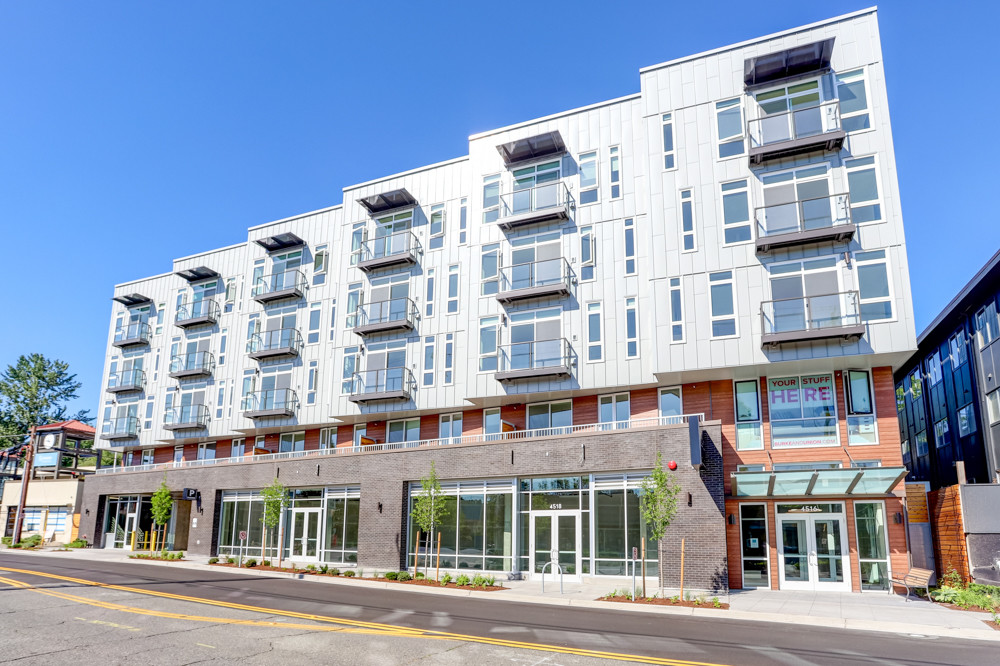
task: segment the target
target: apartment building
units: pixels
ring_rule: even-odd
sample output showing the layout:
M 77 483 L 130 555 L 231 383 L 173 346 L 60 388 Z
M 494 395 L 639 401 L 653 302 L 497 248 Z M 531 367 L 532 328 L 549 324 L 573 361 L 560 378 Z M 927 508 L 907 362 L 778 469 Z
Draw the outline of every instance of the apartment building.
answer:
M 641 69 L 639 93 L 471 136 L 467 156 L 345 188 L 341 205 L 251 228 L 244 243 L 175 260 L 171 272 L 115 286 L 106 362 L 108 382 L 98 428 L 103 444 L 125 452 L 123 465 L 88 478 L 86 527 L 104 547 L 127 547 L 129 530 L 141 529 L 149 496 L 164 477 L 180 499 L 174 543 L 197 553 L 278 554 L 279 536 L 263 543 L 259 490 L 276 478 L 292 490 L 279 547 L 293 560 L 396 569 L 411 563 L 418 547 L 408 506 L 433 462 L 452 510 L 442 534 L 442 568 L 536 575 L 553 559 L 571 576 L 623 576 L 646 530 L 638 509 L 638 485 L 661 453 L 681 487 L 678 514 L 662 544 L 646 548 L 647 568 L 676 585 L 681 538 L 686 542 L 686 582 L 700 588 L 883 589 L 890 572 L 907 569 L 900 446 L 891 373 L 915 348 L 909 281 L 876 13 L 871 9 Z

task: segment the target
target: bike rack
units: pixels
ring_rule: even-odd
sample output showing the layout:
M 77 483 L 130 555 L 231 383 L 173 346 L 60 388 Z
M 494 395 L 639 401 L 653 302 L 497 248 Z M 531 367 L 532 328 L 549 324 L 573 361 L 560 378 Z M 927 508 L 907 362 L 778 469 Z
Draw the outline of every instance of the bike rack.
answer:
M 558 568 L 560 576 L 560 594 L 564 594 L 563 589 L 563 578 L 564 572 L 562 568 L 556 561 L 551 561 L 543 565 L 541 573 L 541 590 L 544 595 L 545 568 L 551 565 L 554 567 L 553 572 L 554 574 L 554 569 Z

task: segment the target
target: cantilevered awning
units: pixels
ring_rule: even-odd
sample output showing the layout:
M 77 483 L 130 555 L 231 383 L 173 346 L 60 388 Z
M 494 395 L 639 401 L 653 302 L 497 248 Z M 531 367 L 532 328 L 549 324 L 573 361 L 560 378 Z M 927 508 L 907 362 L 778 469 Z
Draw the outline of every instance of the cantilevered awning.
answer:
M 134 307 L 144 305 L 152 302 L 150 298 L 137 293 L 122 295 L 113 297 L 114 301 L 118 302 L 127 307 Z
M 746 86 L 750 87 L 829 68 L 835 38 L 830 38 L 825 40 L 795 47 L 777 52 L 745 59 L 744 64 L 744 81 Z
M 390 191 L 359 199 L 358 202 L 368 210 L 370 214 L 377 214 L 392 210 L 416 205 L 418 201 L 404 188 Z
M 176 272 L 175 274 L 189 282 L 195 282 L 212 278 L 217 278 L 221 275 L 219 273 L 205 266 L 200 266 L 193 268 L 187 269 Z
M 768 497 L 783 498 L 789 497 L 880 496 L 887 495 L 907 473 L 906 467 L 870 467 L 858 468 L 748 472 L 732 473 L 732 497 Z
M 497 148 L 507 166 L 520 162 L 551 156 L 560 155 L 566 151 L 565 145 L 558 130 L 498 145 Z
M 283 233 L 255 240 L 255 242 L 262 247 L 269 253 L 301 246 L 305 244 L 303 240 L 294 234 L 290 233 Z

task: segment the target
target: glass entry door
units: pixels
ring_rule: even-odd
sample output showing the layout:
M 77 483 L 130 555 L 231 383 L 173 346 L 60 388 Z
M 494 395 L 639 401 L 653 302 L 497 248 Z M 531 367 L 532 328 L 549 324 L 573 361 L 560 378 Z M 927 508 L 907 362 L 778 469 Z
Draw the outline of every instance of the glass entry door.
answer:
M 815 515 L 788 517 L 778 517 L 780 542 L 779 557 L 780 587 L 784 589 L 833 590 L 850 591 L 851 587 L 846 537 L 846 520 L 842 514 L 834 515 Z
M 554 559 L 562 568 L 565 580 L 579 581 L 581 566 L 581 514 L 575 511 L 545 511 L 531 513 L 530 552 L 531 561 L 530 568 L 532 573 L 540 576 L 543 566 Z M 556 567 L 550 566 L 546 568 L 546 576 L 554 571 Z
M 292 558 L 301 559 L 317 559 L 318 555 L 320 517 L 322 509 L 292 509 L 290 554 Z

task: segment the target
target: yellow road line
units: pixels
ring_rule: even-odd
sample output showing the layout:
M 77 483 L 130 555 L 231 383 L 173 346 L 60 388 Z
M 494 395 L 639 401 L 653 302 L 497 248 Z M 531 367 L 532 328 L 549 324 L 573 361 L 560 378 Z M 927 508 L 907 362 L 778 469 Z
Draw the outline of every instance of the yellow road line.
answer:
M 98 582 L 37 571 L 4 567 L 0 567 L 0 571 L 4 571 L 65 581 L 89 586 L 240 610 L 310 620 L 316 622 L 347 625 L 350 629 L 312 625 L 295 625 L 287 623 L 217 618 L 154 611 L 94 600 L 36 587 L 14 579 L 0 577 L 0 581 L 17 587 L 77 602 L 109 609 L 165 618 L 258 626 L 270 626 L 351 633 L 452 640 L 605 659 L 613 659 L 666 666 L 722 666 L 718 664 L 639 655 L 575 648 L 430 630 L 415 629 L 402 626 L 317 615 L 234 603 Z

